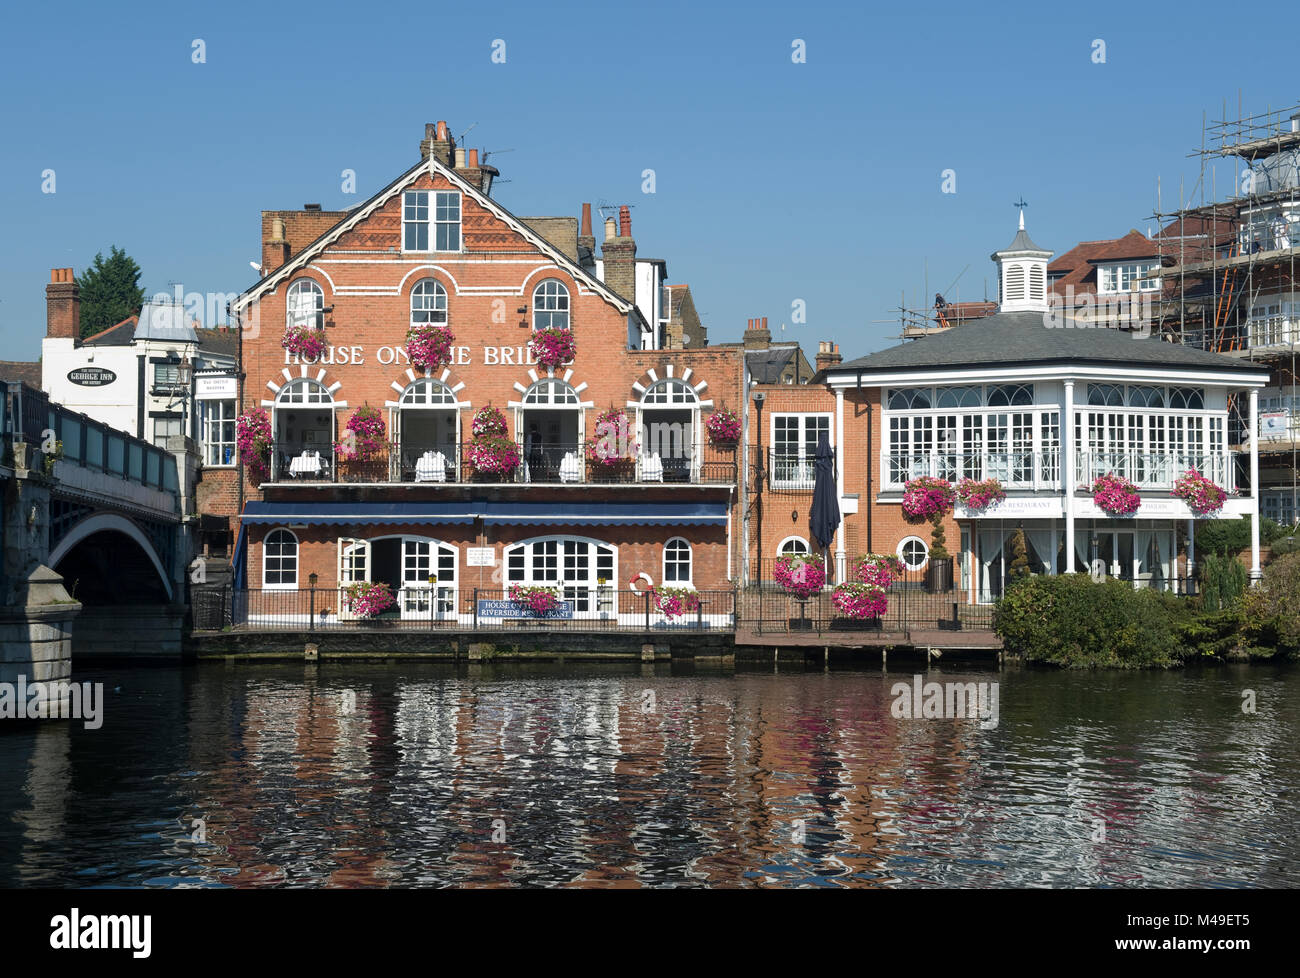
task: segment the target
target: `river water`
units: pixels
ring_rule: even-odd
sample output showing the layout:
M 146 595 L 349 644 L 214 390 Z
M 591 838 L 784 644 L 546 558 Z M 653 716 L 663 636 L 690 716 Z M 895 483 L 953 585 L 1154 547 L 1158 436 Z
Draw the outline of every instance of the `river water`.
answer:
M 913 670 L 768 669 L 725 675 L 675 672 L 667 667 L 330 664 L 251 664 L 85 671 L 77 679 L 105 683 L 104 723 L 0 721 L 0 886 L 591 886 L 595 887 L 1298 886 L 1300 667 L 1237 666 L 1169 673 L 1064 673 L 1032 670 L 931 672 L 929 682 L 998 682 L 996 720 L 898 718 L 894 683 L 913 683 Z

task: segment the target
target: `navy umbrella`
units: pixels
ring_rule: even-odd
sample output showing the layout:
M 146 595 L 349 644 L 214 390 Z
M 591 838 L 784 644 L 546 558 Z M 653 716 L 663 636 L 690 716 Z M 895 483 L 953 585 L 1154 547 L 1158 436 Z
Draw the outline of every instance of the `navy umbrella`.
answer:
M 809 516 L 809 526 L 811 534 L 819 543 L 823 550 L 828 547 L 841 521 L 841 516 L 838 504 L 835 478 L 834 459 L 829 443 L 827 434 L 823 432 L 819 436 L 816 453 L 815 478 L 812 504 Z

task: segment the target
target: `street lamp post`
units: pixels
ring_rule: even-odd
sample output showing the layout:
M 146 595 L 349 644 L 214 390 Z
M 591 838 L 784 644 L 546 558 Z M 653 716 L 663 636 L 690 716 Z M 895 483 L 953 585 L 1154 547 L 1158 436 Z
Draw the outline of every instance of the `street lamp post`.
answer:
M 764 454 L 762 434 L 762 411 L 765 395 L 762 391 L 753 391 L 752 398 L 755 407 L 757 432 L 755 509 L 757 522 L 756 538 L 758 555 L 757 562 L 758 568 L 757 581 L 760 589 L 762 585 L 762 565 L 764 557 L 762 529 L 762 491 L 764 471 Z

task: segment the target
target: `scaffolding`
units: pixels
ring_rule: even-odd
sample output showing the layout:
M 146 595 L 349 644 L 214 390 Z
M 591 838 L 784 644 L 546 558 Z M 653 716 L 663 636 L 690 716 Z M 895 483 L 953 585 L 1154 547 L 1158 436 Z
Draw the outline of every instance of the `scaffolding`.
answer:
M 1156 238 L 1162 283 L 1155 306 L 1156 328 L 1169 339 L 1271 367 L 1269 393 L 1276 393 L 1285 423 L 1254 434 L 1259 440 L 1261 470 L 1271 473 L 1263 489 L 1289 490 L 1289 506 L 1280 507 L 1293 521 L 1297 514 L 1297 453 L 1300 449 L 1300 401 L 1296 387 L 1296 363 L 1300 345 L 1300 294 L 1296 286 L 1297 257 L 1300 253 L 1300 105 L 1229 119 L 1226 104 L 1220 121 L 1202 120 L 1201 147 L 1188 155 L 1199 161 L 1199 176 L 1189 196 L 1180 191 L 1177 209 L 1163 210 L 1159 183 L 1154 218 L 1160 229 Z M 1229 401 L 1229 440 L 1241 448 L 1247 441 L 1248 411 L 1242 397 Z M 1228 194 L 1218 196 L 1218 163 L 1232 161 Z

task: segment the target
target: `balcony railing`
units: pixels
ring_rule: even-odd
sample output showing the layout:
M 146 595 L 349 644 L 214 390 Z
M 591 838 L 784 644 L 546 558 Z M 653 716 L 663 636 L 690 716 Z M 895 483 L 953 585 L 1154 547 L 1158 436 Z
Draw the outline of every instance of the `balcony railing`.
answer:
M 272 482 L 328 482 L 460 484 L 473 483 L 540 484 L 607 483 L 640 484 L 735 484 L 737 477 L 737 449 L 707 444 L 677 447 L 673 454 L 645 453 L 607 465 L 586 459 L 584 445 L 576 443 L 538 444 L 516 443 L 520 464 L 508 474 L 478 471 L 472 462 L 471 443 L 428 445 L 392 442 L 378 458 L 364 462 L 336 459 L 329 448 L 277 448 L 272 455 Z
M 767 486 L 775 491 L 812 491 L 815 485 L 816 469 L 816 455 L 814 449 L 792 450 L 787 447 L 770 447 L 767 452 L 768 469 L 767 474 Z M 835 449 L 831 448 L 831 457 L 833 462 Z
M 960 452 L 913 453 L 888 452 L 883 459 L 885 488 L 901 489 L 908 480 L 927 476 L 941 478 L 954 482 L 967 478 L 979 481 L 996 477 L 1007 488 L 1061 490 L 1060 452 L 1055 451 Z
M 907 481 L 924 476 L 936 477 L 955 482 L 963 478 L 981 480 L 996 478 L 1008 489 L 1063 492 L 1059 451 L 988 453 L 886 453 L 882 460 L 886 489 L 901 490 Z M 1081 487 L 1110 472 L 1128 478 L 1141 488 L 1171 490 L 1179 477 L 1194 468 L 1223 488 L 1231 490 L 1237 487 L 1238 453 L 1147 453 L 1141 452 L 1087 451 L 1076 454 L 1076 485 Z

